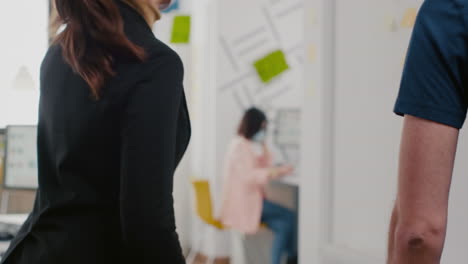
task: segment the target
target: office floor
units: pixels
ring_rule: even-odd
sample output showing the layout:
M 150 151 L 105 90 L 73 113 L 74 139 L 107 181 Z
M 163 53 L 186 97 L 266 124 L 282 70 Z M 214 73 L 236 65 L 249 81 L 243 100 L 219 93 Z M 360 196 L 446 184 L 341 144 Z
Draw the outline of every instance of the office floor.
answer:
M 222 258 L 214 259 L 216 260 L 212 263 L 207 263 L 207 257 L 201 254 L 198 254 L 195 259 L 193 263 L 186 263 L 189 264 L 229 264 L 231 263 L 229 259 L 227 258 Z

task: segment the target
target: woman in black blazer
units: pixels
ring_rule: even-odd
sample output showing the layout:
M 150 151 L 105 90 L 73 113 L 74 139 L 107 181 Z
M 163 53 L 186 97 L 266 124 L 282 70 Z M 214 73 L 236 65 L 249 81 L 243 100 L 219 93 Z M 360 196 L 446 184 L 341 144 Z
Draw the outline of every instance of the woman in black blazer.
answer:
M 173 205 L 173 174 L 187 147 L 190 135 L 190 126 L 183 88 L 183 65 L 177 54 L 167 46 L 155 38 L 149 25 L 159 18 L 159 0 L 101 0 L 55 0 L 61 20 L 67 26 L 48 51 L 41 68 L 41 91 L 38 132 L 39 187 L 33 211 L 3 258 L 4 264 L 171 264 L 185 264 L 176 232 Z

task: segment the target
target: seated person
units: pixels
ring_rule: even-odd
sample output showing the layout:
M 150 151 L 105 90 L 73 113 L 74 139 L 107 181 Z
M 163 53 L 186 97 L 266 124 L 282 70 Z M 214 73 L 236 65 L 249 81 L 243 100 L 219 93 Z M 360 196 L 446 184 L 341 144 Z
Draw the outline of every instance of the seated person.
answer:
M 238 136 L 233 139 L 226 157 L 225 172 L 225 180 L 221 213 L 221 220 L 224 225 L 246 234 L 255 234 L 259 229 L 262 221 L 274 232 L 274 239 L 272 251 L 272 264 L 280 264 L 283 256 L 287 255 L 289 263 L 297 263 L 297 228 L 296 213 L 265 199 L 265 187 L 269 181 L 291 174 L 294 169 L 290 166 L 272 166 L 272 154 L 268 149 L 265 139 L 266 138 L 267 120 L 266 116 L 260 109 L 252 108 L 245 113 L 238 130 Z

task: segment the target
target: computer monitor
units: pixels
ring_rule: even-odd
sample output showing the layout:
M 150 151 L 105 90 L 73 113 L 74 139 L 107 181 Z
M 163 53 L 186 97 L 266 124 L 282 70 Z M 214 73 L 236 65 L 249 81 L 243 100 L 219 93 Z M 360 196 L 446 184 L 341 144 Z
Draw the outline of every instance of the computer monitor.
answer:
M 21 126 L 7 126 L 5 133 L 5 145 L 4 178 L 3 184 L 5 189 L 11 189 L 32 190 L 37 189 L 38 185 L 37 158 L 37 126 L 27 125 Z
M 5 148 L 5 129 L 0 128 L 0 182 L 3 182 L 4 164 Z
M 300 109 L 296 108 L 284 108 L 282 109 L 278 109 L 276 116 L 275 123 L 275 128 L 273 141 L 277 148 L 280 152 L 283 158 L 283 162 L 285 162 L 294 166 L 298 166 L 300 161 L 300 156 L 301 117 L 301 113 Z

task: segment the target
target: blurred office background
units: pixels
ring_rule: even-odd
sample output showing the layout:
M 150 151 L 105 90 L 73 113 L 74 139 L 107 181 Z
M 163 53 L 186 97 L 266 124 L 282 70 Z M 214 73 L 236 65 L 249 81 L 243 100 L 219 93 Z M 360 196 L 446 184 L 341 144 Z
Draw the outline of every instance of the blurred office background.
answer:
M 299 213 L 300 264 L 385 264 L 387 228 L 396 190 L 397 162 L 401 121 L 391 113 L 398 88 L 408 43 L 421 0 L 179 0 L 154 27 L 155 34 L 179 53 L 186 67 L 185 81 L 194 132 L 189 151 L 177 172 L 174 191 L 177 223 L 182 245 L 186 253 L 195 249 L 195 263 L 205 263 L 210 259 L 216 263 L 253 264 L 268 263 L 263 257 L 272 238 L 267 229 L 262 231 L 255 237 L 245 237 L 229 230 L 219 230 L 202 221 L 196 212 L 196 194 L 191 183 L 195 178 L 209 181 L 214 217 L 219 210 L 223 179 L 223 158 L 230 140 L 234 135 L 243 110 L 251 106 L 258 106 L 267 113 L 272 125 L 268 140 L 274 151 L 277 163 L 292 163 L 296 168 L 295 174 L 270 185 L 267 192 L 269 198 Z M 54 11 L 48 0 L 16 0 L 5 2 L 0 10 L 0 128 L 1 222 L 11 223 L 11 215 L 26 214 L 31 210 L 35 193 L 34 170 L 34 129 L 37 119 L 39 73 L 40 63 L 57 28 L 48 26 Z M 468 239 L 466 195 L 468 164 L 468 143 L 463 132 L 451 197 L 448 240 L 443 263 L 457 263 L 468 257 Z

